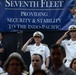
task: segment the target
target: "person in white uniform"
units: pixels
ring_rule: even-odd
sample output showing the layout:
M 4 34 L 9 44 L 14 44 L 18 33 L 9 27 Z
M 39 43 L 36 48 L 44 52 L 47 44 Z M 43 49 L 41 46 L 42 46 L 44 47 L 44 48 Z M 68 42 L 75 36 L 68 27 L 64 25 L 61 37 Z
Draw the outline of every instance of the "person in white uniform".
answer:
M 50 55 L 50 51 L 47 45 L 41 43 L 41 42 L 44 38 L 44 36 L 42 32 L 39 31 L 35 31 L 37 32 L 34 32 L 33 37 L 30 38 L 23 46 L 21 50 L 24 52 L 29 51 L 30 51 L 31 56 L 35 53 L 42 54 L 43 60 L 42 69 L 46 70 L 44 71 L 48 70 L 50 59 L 49 60 Z M 29 69 L 30 75 L 31 75 L 33 71 L 32 65 L 31 64 Z M 31 43 L 34 38 L 35 44 L 31 45 L 30 43 Z M 30 44 L 30 45 L 29 46 L 29 44 Z M 46 62 L 46 63 L 45 64 L 45 62 Z
M 60 45 L 64 46 L 66 53 L 66 58 L 67 62 L 66 60 L 65 64 L 68 68 L 69 67 L 72 60 L 72 59 L 76 58 L 76 25 L 70 25 L 67 32 L 65 32 L 63 36 L 55 43 L 58 44 L 62 44 Z M 65 39 L 65 36 L 66 38 L 69 32 L 70 36 L 70 39 L 69 40 Z M 64 40 L 63 41 L 63 39 L 64 39 Z
M 2 67 L 0 67 L 0 73 L 1 75 L 4 71 Z

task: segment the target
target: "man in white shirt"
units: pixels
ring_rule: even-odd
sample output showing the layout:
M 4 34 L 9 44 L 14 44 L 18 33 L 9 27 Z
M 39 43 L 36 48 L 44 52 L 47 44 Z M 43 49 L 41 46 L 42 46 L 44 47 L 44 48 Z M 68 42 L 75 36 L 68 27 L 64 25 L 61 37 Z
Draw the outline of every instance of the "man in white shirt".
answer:
M 47 45 L 41 43 L 41 42 L 44 38 L 43 32 L 42 34 L 40 31 L 36 31 L 35 33 L 34 31 L 33 37 L 30 38 L 23 46 L 21 50 L 24 52 L 29 51 L 30 51 L 31 56 L 35 53 L 42 54 L 43 59 L 43 63 L 42 68 L 43 69 L 46 71 L 48 68 L 50 60 L 49 58 L 50 56 L 50 51 L 48 47 L 49 46 L 45 46 Z M 33 70 L 32 65 L 30 65 L 30 69 L 29 70 L 32 75 Z M 35 44 L 31 45 L 27 45 L 32 42 L 33 38 L 35 42 Z M 45 64 L 45 62 L 46 62 L 46 63 Z
M 34 72 L 36 70 L 40 70 L 43 63 L 43 59 L 41 54 L 33 54 L 31 58 L 32 68 L 33 66 Z
M 66 59 L 67 61 L 65 63 L 66 66 L 69 67 L 71 62 L 73 58 L 76 58 L 76 25 L 70 25 L 67 32 L 65 32 L 63 36 L 56 42 L 56 44 L 60 44 L 65 48 L 66 54 Z M 65 36 L 66 38 L 69 32 L 70 36 L 70 39 L 69 40 L 65 39 Z M 64 39 L 64 40 L 63 41 L 63 39 Z

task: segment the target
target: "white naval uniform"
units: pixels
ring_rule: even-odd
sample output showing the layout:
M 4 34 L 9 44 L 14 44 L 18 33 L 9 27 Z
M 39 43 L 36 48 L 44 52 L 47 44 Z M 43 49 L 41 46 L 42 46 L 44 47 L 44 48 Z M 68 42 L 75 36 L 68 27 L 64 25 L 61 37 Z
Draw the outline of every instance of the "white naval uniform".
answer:
M 43 58 L 43 62 L 42 69 L 45 69 L 45 64 L 46 58 L 50 56 L 50 52 L 49 48 L 45 45 L 41 43 L 40 44 L 39 46 L 36 46 L 36 44 L 30 45 L 27 46 L 26 51 L 30 51 L 31 56 L 36 53 L 39 54 L 41 54 Z M 30 64 L 30 69 L 29 67 L 30 75 L 31 75 L 33 71 L 32 64 Z
M 0 67 L 0 74 L 4 72 L 3 70 L 4 69 Z
M 67 61 L 66 61 L 65 65 L 68 67 L 69 67 L 71 62 L 75 57 L 76 59 L 76 41 L 72 41 L 71 39 L 69 40 L 63 40 L 61 43 L 61 45 L 65 48 L 66 56 Z

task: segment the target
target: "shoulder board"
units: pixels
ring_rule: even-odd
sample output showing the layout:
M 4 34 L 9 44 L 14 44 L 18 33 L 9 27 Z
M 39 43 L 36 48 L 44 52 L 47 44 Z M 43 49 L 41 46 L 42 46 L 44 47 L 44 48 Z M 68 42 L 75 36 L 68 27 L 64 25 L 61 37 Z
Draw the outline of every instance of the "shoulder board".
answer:
M 0 75 L 4 73 L 6 72 L 0 72 Z
M 25 74 L 29 74 L 29 72 L 28 71 L 24 71 Z
M 34 45 L 32 42 L 30 45 Z
M 29 44 L 29 46 L 35 45 L 33 44 Z
M 41 43 L 45 46 L 49 46 L 47 44 Z

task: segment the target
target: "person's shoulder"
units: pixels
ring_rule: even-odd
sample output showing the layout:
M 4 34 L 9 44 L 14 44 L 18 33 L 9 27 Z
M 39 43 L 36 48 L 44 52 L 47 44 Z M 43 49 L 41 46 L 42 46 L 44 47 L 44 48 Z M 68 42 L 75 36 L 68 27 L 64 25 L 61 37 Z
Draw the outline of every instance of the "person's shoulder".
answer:
M 29 74 L 23 73 L 21 74 L 23 75 L 27 75 Z
M 73 69 L 66 67 L 66 69 L 65 69 L 68 73 L 70 75 L 76 75 L 76 73 Z
M 65 39 L 62 41 L 69 41 L 69 39 Z
M 46 73 L 49 73 L 50 71 L 51 70 L 47 70 Z
M 43 46 L 47 46 L 48 48 L 48 45 L 44 43 L 43 44 L 42 42 Z
M 52 75 L 52 73 L 50 69 L 46 71 L 46 74 L 48 75 Z
M 34 46 L 34 44 L 30 44 L 27 46 Z
M 7 71 L 6 73 L 4 73 L 0 74 L 1 75 L 8 75 Z
M 29 75 L 29 72 L 27 71 L 25 71 L 21 74 L 24 75 Z
M 4 73 L 3 69 L 0 67 L 0 74 Z
M 69 41 L 68 39 L 64 39 L 64 40 L 61 41 L 65 43 Z

